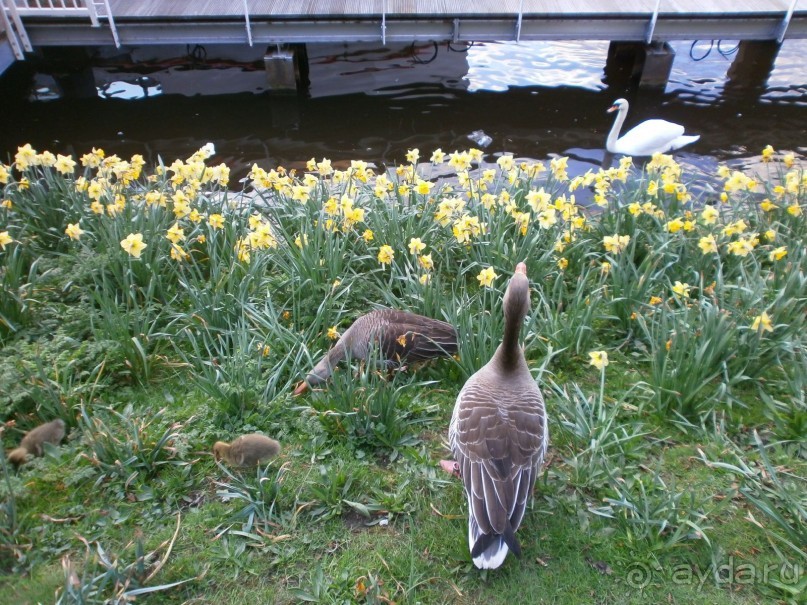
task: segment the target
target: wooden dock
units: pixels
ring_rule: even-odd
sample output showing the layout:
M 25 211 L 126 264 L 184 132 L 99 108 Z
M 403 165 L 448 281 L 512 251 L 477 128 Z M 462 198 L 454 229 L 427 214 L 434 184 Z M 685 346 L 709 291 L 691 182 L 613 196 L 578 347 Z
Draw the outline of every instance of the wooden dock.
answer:
M 570 40 L 574 39 L 655 42 L 686 39 L 780 40 L 787 38 L 807 38 L 807 0 L 626 0 L 607 2 L 593 0 L 86 0 L 0 0 L 9 15 L 16 13 L 31 47 L 61 45 L 139 45 L 184 43 L 259 44 L 356 42 L 473 41 Z

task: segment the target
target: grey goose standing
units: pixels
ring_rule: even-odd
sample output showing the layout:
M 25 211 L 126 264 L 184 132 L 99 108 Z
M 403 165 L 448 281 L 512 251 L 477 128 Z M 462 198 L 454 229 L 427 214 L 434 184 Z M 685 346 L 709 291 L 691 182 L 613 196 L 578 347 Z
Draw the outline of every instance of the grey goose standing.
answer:
M 389 309 L 379 309 L 359 317 L 344 333 L 337 342 L 307 375 L 305 380 L 298 385 L 294 392 L 295 396 L 301 394 L 310 388 L 324 383 L 331 375 L 338 363 L 347 358 L 365 360 L 374 346 L 381 356 L 386 367 L 393 368 L 405 363 L 411 363 L 454 354 L 457 350 L 457 338 L 456 329 L 449 323 L 404 311 Z
M 544 461 L 548 443 L 547 419 L 542 395 L 528 368 L 519 340 L 521 326 L 530 308 L 529 284 L 524 263 L 519 263 L 505 293 L 503 302 L 505 321 L 503 340 L 489 362 L 468 379 L 458 395 L 449 429 L 449 443 L 456 462 L 454 466 L 463 480 L 469 509 L 468 536 L 472 559 L 476 567 L 483 569 L 495 569 L 503 563 L 510 550 L 520 557 L 521 549 L 515 534 L 521 523 L 539 471 Z

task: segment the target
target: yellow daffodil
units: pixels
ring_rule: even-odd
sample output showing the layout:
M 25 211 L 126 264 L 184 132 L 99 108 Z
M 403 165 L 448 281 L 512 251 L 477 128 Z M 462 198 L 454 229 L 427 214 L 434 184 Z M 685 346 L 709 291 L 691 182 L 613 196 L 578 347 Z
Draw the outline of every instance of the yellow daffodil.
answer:
M 377 258 L 382 265 L 391 264 L 394 258 L 394 251 L 392 247 L 388 245 L 382 245 L 379 250 Z
M 603 370 L 605 367 L 609 365 L 608 355 L 606 351 L 599 350 L 601 351 L 592 351 L 588 353 L 589 357 L 589 364 L 593 366 L 599 370 Z
M 649 300 L 649 304 L 652 306 L 655 306 L 660 304 L 664 301 L 661 297 L 655 296 L 651 296 Z
M 790 168 L 794 165 L 795 161 L 795 154 L 792 153 L 788 153 L 783 156 L 782 160 L 786 168 Z
M 729 253 L 730 253 L 736 256 L 744 257 L 751 253 L 755 246 L 753 237 L 743 237 L 739 239 L 731 242 L 727 246 Z
M 80 227 L 78 223 L 69 223 L 65 229 L 65 233 L 72 239 L 78 241 L 84 232 Z
M 5 250 L 6 246 L 14 241 L 10 236 L 8 230 L 0 232 L 0 249 Z
M 557 211 L 553 208 L 547 208 L 539 213 L 537 216 L 537 220 L 539 225 L 542 229 L 548 229 L 557 224 Z
M 490 287 L 494 281 L 498 276 L 495 271 L 492 267 L 488 267 L 488 268 L 481 270 L 477 277 L 481 287 Z
M 607 236 L 603 237 L 603 245 L 606 251 L 614 254 L 618 254 L 626 248 L 631 239 L 629 235 L 615 235 L 611 236 Z
M 15 165 L 18 170 L 23 171 L 32 166 L 36 165 L 37 161 L 37 152 L 32 148 L 30 144 L 26 144 L 20 147 L 19 146 L 15 158 Z
M 13 208 L 13 204 L 11 200 L 7 198 L 0 201 L 0 208 L 3 208 L 7 210 L 11 210 Z
M 182 247 L 175 243 L 172 243 L 170 252 L 170 256 L 173 260 L 180 261 L 186 260 L 190 256 Z
M 248 239 L 244 238 L 237 241 L 234 247 L 236 251 L 239 261 L 248 264 L 251 262 L 251 258 L 250 247 Z
M 37 156 L 36 163 L 39 165 L 46 167 L 53 167 L 57 161 L 55 156 L 51 152 L 46 150 Z
M 54 166 L 57 171 L 62 174 L 72 174 L 77 163 L 69 156 L 65 156 L 60 154 L 57 156 L 57 160 Z
M 765 231 L 764 235 L 767 241 L 772 242 L 776 239 L 777 235 L 776 231 L 772 229 L 769 229 Z
M 419 151 L 416 147 L 415 149 L 407 150 L 406 158 L 408 163 L 415 164 L 418 162 L 420 156 Z
M 683 283 L 679 281 L 675 281 L 674 285 L 672 287 L 672 291 L 676 294 L 683 297 L 689 297 L 690 295 L 691 286 L 687 283 Z
M 429 273 L 423 273 L 419 278 L 419 282 L 423 285 L 425 285 L 429 283 L 431 279 L 431 274 Z
M 543 187 L 537 190 L 530 190 L 527 194 L 525 199 L 535 213 L 539 213 L 548 208 L 551 198 L 551 194 L 545 191 Z
M 148 246 L 143 241 L 143 235 L 140 233 L 132 233 L 120 242 L 121 247 L 131 256 L 136 258 L 140 258 L 142 251 Z
M 761 314 L 755 317 L 751 326 L 751 329 L 758 332 L 773 332 L 774 328 L 770 317 L 764 310 Z
M 434 182 L 426 181 L 418 178 L 416 183 L 415 188 L 416 193 L 423 195 L 428 195 L 434 186 Z
M 684 225 L 684 221 L 680 218 L 676 217 L 676 218 L 672 220 L 667 222 L 666 226 L 666 230 L 671 233 L 676 233 L 682 229 Z
M 649 196 L 653 197 L 657 196 L 658 192 L 658 182 L 652 179 L 648 184 L 646 191 Z
M 210 227 L 214 229 L 214 230 L 218 230 L 223 228 L 225 223 L 224 217 L 218 213 L 214 213 L 209 216 L 207 221 Z
M 362 234 L 362 235 L 363 240 L 368 243 L 374 240 L 374 233 L 370 229 L 366 229 Z
M 166 236 L 172 243 L 176 244 L 181 241 L 185 240 L 184 228 L 180 227 L 178 223 L 176 223 L 167 230 Z
M 563 157 L 553 158 L 550 162 L 550 170 L 554 178 L 560 182 L 564 182 L 568 180 L 567 165 L 568 167 L 568 157 L 562 156 Z
M 716 241 L 713 235 L 709 235 L 700 238 L 698 245 L 704 255 L 712 253 L 716 253 L 718 250 Z
M 445 158 L 445 153 L 439 148 L 432 152 L 432 154 L 430 159 L 431 163 L 435 164 L 439 164 L 443 162 Z
M 634 202 L 629 204 L 627 208 L 629 213 L 633 216 L 640 216 L 643 212 L 642 206 L 639 202 Z
M 779 207 L 770 200 L 766 198 L 760 203 L 760 207 L 763 211 L 767 212 L 771 212 L 773 210 Z
M 497 164 L 501 170 L 508 172 L 513 169 L 515 164 L 513 156 L 509 154 L 501 155 L 497 160 Z
M 423 251 L 426 247 L 426 244 L 422 242 L 420 238 L 411 238 L 408 245 L 409 250 L 411 254 L 416 255 Z
M 336 327 L 337 326 L 331 326 L 327 331 L 327 337 L 331 340 L 336 340 L 338 339 L 340 335 Z
M 798 203 L 794 203 L 794 204 L 788 206 L 787 208 L 787 212 L 791 215 L 795 217 L 799 217 L 802 213 L 802 209 Z
M 704 222 L 709 225 L 712 225 L 716 223 L 719 216 L 719 214 L 716 208 L 712 206 L 706 206 L 701 213 L 701 217 Z
M 612 267 L 611 263 L 607 261 L 603 261 L 600 266 L 600 270 L 603 275 L 609 275 Z
M 746 224 L 743 220 L 739 220 L 725 226 L 722 231 L 723 235 L 729 237 L 736 234 L 743 233 L 747 228 Z
M 427 255 L 422 255 L 418 257 L 418 263 L 424 270 L 429 271 L 433 270 L 434 264 L 431 253 Z
M 774 261 L 779 261 L 787 255 L 787 251 L 786 247 L 778 247 L 774 249 L 769 253 L 769 260 Z
M 561 271 L 565 271 L 568 266 L 569 262 L 567 258 L 563 257 L 557 261 L 557 265 L 558 267 Z
M 774 154 L 774 149 L 771 145 L 767 145 L 762 151 L 761 157 L 763 162 L 770 162 Z

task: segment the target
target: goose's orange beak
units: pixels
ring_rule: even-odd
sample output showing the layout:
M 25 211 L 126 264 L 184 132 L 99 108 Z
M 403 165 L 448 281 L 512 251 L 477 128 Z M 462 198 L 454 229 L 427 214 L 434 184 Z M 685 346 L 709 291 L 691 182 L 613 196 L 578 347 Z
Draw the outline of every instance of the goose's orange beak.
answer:
M 302 381 L 295 389 L 293 392 L 293 396 L 297 396 L 301 395 L 309 390 L 309 388 L 308 384 L 304 381 Z
M 526 276 L 527 274 L 527 267 L 525 263 L 523 262 L 519 262 L 516 266 L 515 271 L 516 273 L 520 273 Z

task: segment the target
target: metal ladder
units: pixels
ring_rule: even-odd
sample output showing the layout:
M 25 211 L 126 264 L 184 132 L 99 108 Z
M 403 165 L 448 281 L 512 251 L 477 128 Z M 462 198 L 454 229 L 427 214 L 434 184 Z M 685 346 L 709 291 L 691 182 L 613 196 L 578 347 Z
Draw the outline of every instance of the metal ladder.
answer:
M 115 45 L 119 48 L 120 42 L 114 19 L 109 4 L 109 0 L 0 0 L 0 32 L 4 33 L 17 60 L 25 60 L 25 52 L 32 52 L 33 48 L 21 18 L 28 16 L 57 17 L 88 16 L 93 27 L 101 27 L 101 20 L 104 19 L 108 22 Z

